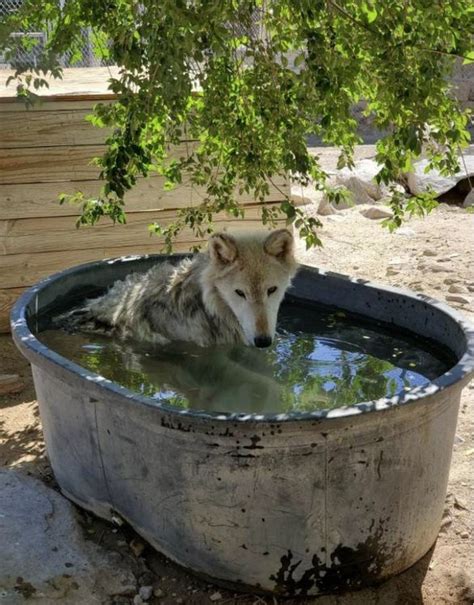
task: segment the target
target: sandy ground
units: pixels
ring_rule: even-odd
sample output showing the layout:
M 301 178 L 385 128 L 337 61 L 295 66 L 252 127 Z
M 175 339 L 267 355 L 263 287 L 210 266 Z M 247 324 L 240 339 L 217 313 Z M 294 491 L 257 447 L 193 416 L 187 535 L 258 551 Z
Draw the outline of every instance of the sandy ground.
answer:
M 306 252 L 300 247 L 300 261 L 343 273 L 410 288 L 443 299 L 457 291 L 471 303 L 465 304 L 450 302 L 474 321 L 474 215 L 463 210 L 442 205 L 426 219 L 411 220 L 399 233 L 390 234 L 375 221 L 362 217 L 356 207 L 324 219 L 321 233 L 324 248 Z M 473 534 L 474 481 L 473 468 L 474 457 L 473 438 L 474 382 L 463 393 L 444 519 L 436 545 L 420 562 L 409 570 L 379 587 L 341 596 L 299 601 L 321 605 L 351 605 L 472 604 L 474 600 L 473 567 L 474 563 Z M 156 595 L 149 603 L 171 605 L 180 603 L 194 605 L 216 602 L 228 605 L 271 604 L 279 601 L 248 595 L 237 595 L 209 585 L 193 577 L 146 546 L 129 528 L 114 528 L 106 523 L 83 514 L 84 533 L 90 538 L 128 562 L 140 585 L 154 585 Z M 29 366 L 17 352 L 10 338 L 4 335 L 0 339 L 0 366 L 3 373 L 19 373 L 26 386 L 19 395 L 0 397 L 0 465 L 17 468 L 40 478 L 54 487 L 55 483 L 46 457 L 35 395 Z M 132 596 L 104 597 L 104 603 L 126 604 L 134 602 Z

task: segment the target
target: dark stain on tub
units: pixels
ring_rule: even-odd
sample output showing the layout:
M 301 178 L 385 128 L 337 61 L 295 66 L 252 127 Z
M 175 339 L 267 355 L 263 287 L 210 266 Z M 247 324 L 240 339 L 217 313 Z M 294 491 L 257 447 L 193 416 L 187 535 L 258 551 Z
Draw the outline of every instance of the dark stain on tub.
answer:
M 264 449 L 264 446 L 258 445 L 257 445 L 261 440 L 260 436 L 255 435 L 251 437 L 250 438 L 251 444 L 246 446 L 243 446 L 244 449 Z
M 380 455 L 377 466 L 376 470 L 378 479 L 381 480 L 381 467 L 383 459 L 384 450 L 381 450 Z
M 181 421 L 174 423 L 172 420 L 166 419 L 163 416 L 161 419 L 161 427 L 166 428 L 174 430 L 178 430 L 184 432 L 195 432 L 191 425 L 183 425 Z
M 278 571 L 270 576 L 270 580 L 275 582 L 275 593 L 286 596 L 306 596 L 319 593 L 333 593 L 350 590 L 375 583 L 379 578 L 385 566 L 385 561 L 390 554 L 381 540 L 384 532 L 383 522 L 381 522 L 374 534 L 365 541 L 360 543 L 354 548 L 339 544 L 329 556 L 330 566 L 326 564 L 318 555 L 314 554 L 311 561 L 313 566 L 299 574 L 302 559 L 296 561 L 291 550 L 280 558 L 281 565 Z

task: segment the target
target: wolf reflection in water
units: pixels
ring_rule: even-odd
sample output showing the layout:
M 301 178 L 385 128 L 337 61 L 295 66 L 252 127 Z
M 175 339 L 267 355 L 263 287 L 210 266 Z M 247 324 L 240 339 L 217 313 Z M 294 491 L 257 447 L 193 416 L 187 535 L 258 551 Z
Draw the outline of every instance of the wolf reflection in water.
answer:
M 333 408 L 393 395 L 402 390 L 425 384 L 448 369 L 451 362 L 438 351 L 434 352 L 426 342 L 388 332 L 377 326 L 361 324 L 333 310 L 293 304 L 283 306 L 280 313 L 278 334 L 272 347 L 262 350 L 242 345 L 220 345 L 204 348 L 187 343 L 176 343 L 152 348 L 122 340 L 93 335 L 67 334 L 59 330 L 44 331 L 40 337 L 49 347 L 85 367 L 138 393 L 180 407 L 227 413 L 273 413 Z

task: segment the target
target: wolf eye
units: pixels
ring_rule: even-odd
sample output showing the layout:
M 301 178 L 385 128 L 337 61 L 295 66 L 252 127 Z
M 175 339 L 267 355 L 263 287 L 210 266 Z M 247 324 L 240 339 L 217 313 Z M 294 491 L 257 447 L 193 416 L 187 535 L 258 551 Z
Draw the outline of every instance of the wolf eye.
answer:
M 267 290 L 267 293 L 269 296 L 274 293 L 277 289 L 277 287 L 275 286 L 271 287 Z
M 237 295 L 245 299 L 246 298 L 245 294 L 242 290 L 238 289 L 236 289 L 235 292 Z

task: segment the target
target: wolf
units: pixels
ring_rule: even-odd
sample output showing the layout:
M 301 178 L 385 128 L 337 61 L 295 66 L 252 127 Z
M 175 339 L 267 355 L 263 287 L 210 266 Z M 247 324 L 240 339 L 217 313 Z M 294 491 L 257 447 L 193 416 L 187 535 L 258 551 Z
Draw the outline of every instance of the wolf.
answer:
M 260 231 L 235 233 L 219 232 L 209 238 L 207 251 L 177 263 L 169 262 L 160 263 L 143 274 L 131 274 L 124 280 L 116 282 L 104 295 L 90 300 L 60 318 L 64 325 L 87 332 L 95 331 L 152 344 L 164 344 L 174 341 L 192 342 L 201 346 L 211 346 L 215 344 L 242 343 L 262 348 L 270 346 L 275 334 L 278 310 L 285 293 L 298 269 L 293 250 L 293 235 L 286 229 L 278 229 L 269 233 Z

